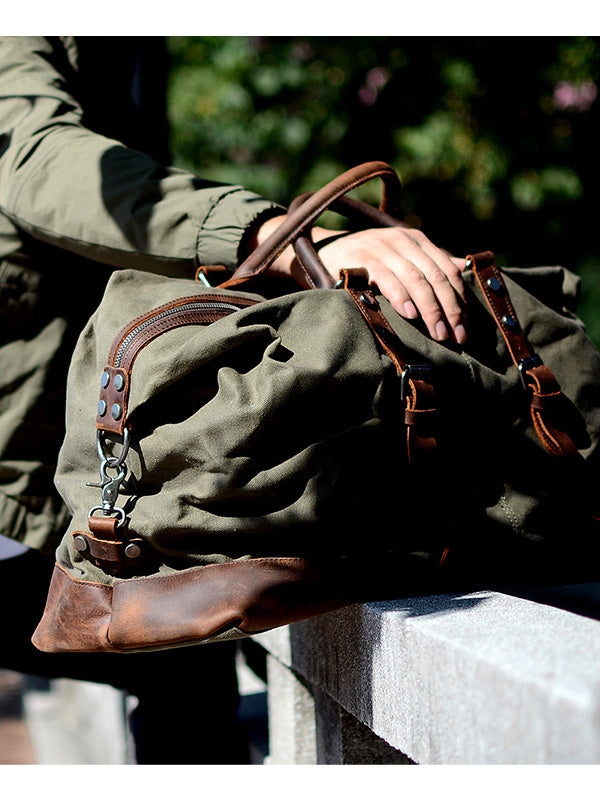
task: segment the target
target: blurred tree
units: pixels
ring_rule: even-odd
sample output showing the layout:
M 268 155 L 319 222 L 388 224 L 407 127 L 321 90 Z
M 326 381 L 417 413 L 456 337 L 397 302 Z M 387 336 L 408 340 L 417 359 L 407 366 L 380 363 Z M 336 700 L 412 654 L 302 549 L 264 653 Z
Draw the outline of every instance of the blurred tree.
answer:
M 174 161 L 207 177 L 245 185 L 284 204 L 301 191 L 312 190 L 350 166 L 370 159 L 389 161 L 402 175 L 405 219 L 423 230 L 437 243 L 458 254 L 493 248 L 501 263 L 519 266 L 560 263 L 580 273 L 584 283 L 581 313 L 593 338 L 600 343 L 600 250 L 595 226 L 600 165 L 596 152 L 600 131 L 600 39 L 543 37 L 382 37 L 175 37 L 168 39 L 172 62 L 169 97 Z M 376 200 L 380 186 L 371 185 L 358 192 L 365 199 Z

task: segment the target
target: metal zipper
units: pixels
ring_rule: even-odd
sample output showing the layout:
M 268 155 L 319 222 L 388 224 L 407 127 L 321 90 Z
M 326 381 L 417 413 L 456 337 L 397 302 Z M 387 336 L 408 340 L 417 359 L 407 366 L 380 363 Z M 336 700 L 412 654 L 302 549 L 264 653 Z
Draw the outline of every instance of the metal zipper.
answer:
M 127 334 L 121 343 L 114 357 L 114 367 L 120 367 L 123 361 L 126 352 L 133 344 L 136 338 L 140 335 L 149 327 L 166 318 L 176 315 L 184 315 L 195 312 L 207 312 L 214 311 L 221 312 L 225 311 L 231 313 L 239 310 L 246 305 L 237 306 L 230 303 L 222 302 L 193 301 L 188 303 L 165 309 L 140 323 Z

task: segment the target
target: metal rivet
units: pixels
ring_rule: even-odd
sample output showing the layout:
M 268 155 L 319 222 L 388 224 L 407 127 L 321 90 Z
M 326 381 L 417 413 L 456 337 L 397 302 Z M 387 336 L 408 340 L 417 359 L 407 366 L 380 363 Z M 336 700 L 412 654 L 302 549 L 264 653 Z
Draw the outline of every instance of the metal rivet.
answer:
M 115 375 L 113 382 L 114 387 L 118 392 L 122 391 L 125 385 L 125 380 L 122 374 L 119 373 Z
M 101 417 L 105 415 L 107 410 L 107 404 L 104 400 L 100 400 L 97 405 L 97 412 L 98 416 L 102 416 Z
M 486 282 L 488 287 L 494 292 L 498 292 L 502 289 L 502 285 L 499 279 L 495 277 L 490 277 Z
M 119 420 L 122 414 L 122 408 L 120 404 L 116 403 L 111 407 L 111 414 L 114 420 Z
M 465 268 L 467 269 L 471 269 L 473 265 L 473 261 L 471 258 L 467 258 L 465 264 Z
M 102 374 L 101 379 L 101 384 L 102 388 L 107 388 L 110 382 L 110 374 L 106 371 L 105 370 Z
M 378 304 L 374 297 L 368 294 L 363 293 L 358 297 L 362 302 L 371 307 L 376 307 Z
M 517 323 L 515 319 L 510 316 L 506 315 L 505 314 L 502 318 L 502 322 L 511 328 L 515 328 L 517 327 Z
M 139 545 L 134 543 L 130 543 L 126 545 L 124 552 L 128 558 L 134 559 L 140 556 L 141 552 L 141 549 Z
M 81 535 L 77 535 L 73 537 L 75 549 L 79 552 L 85 552 L 88 548 L 88 543 L 85 538 Z

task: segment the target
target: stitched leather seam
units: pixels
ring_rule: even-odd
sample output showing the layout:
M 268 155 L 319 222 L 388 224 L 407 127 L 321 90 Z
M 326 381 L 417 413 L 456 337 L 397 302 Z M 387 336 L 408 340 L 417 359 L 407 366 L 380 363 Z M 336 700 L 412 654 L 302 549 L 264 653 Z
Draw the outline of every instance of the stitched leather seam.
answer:
M 216 294 L 213 295 L 203 294 L 188 296 L 167 302 L 144 313 L 129 321 L 116 336 L 111 347 L 108 360 L 111 365 L 114 359 L 115 354 L 130 331 L 146 320 L 164 311 L 177 308 L 182 305 L 194 302 L 211 302 L 216 303 L 220 302 L 237 303 L 251 306 L 258 302 L 250 298 L 237 297 L 233 297 Z
M 108 591 L 112 591 L 113 586 L 99 582 L 80 579 L 73 576 L 67 569 L 57 562 L 56 562 L 55 566 L 63 572 L 70 579 L 83 586 L 99 587 Z

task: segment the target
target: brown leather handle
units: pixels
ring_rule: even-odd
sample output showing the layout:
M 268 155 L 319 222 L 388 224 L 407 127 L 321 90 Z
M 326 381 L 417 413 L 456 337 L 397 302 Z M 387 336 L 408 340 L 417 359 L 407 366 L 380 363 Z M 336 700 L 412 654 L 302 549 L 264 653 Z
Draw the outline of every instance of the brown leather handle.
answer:
M 314 193 L 288 216 L 281 226 L 258 247 L 250 255 L 237 269 L 229 280 L 222 284 L 222 288 L 229 288 L 265 272 L 286 247 L 296 239 L 306 228 L 311 226 L 332 204 L 357 187 L 375 178 L 380 178 L 383 183 L 382 197 L 379 208 L 382 213 L 393 215 L 399 207 L 401 188 L 401 182 L 396 172 L 387 163 L 375 161 L 363 164 L 347 171 Z
M 297 261 L 305 276 L 306 281 L 311 288 L 331 288 L 334 284 L 334 280 L 319 257 L 311 233 L 311 227 L 307 227 L 301 235 L 297 237 L 293 244 Z M 366 221 L 380 227 L 410 227 L 391 215 L 364 202 L 343 196 L 330 205 L 330 210 L 341 214 L 350 219 L 355 219 L 363 223 Z M 306 193 L 296 198 L 290 205 L 289 212 L 295 211 L 313 193 Z

